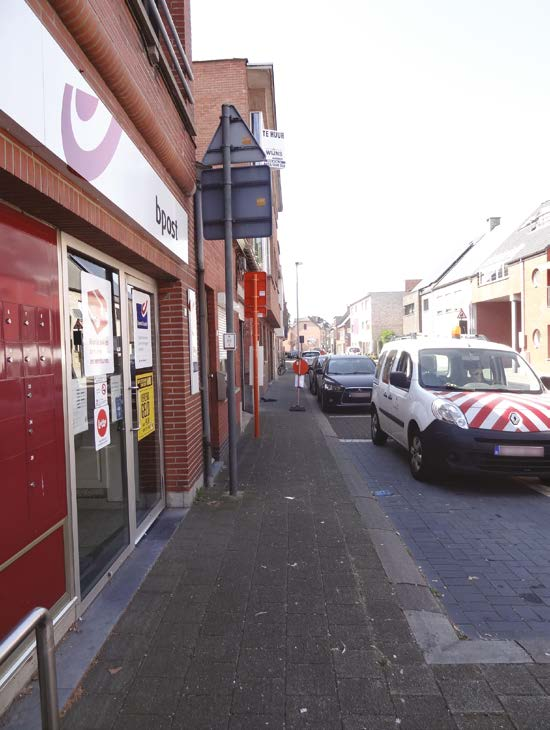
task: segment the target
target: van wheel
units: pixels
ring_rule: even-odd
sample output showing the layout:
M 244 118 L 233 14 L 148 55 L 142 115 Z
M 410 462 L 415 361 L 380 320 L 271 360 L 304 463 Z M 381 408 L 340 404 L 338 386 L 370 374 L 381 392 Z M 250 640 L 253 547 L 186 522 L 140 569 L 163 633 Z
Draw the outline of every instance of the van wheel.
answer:
M 414 478 L 419 481 L 426 481 L 432 476 L 433 472 L 430 462 L 430 457 L 423 441 L 421 433 L 416 426 L 411 431 L 409 439 L 409 464 L 411 473 Z
M 371 417 L 371 435 L 372 441 L 374 445 L 381 446 L 385 444 L 388 437 L 386 433 L 381 429 L 378 415 L 377 411 L 375 407 L 373 407 Z

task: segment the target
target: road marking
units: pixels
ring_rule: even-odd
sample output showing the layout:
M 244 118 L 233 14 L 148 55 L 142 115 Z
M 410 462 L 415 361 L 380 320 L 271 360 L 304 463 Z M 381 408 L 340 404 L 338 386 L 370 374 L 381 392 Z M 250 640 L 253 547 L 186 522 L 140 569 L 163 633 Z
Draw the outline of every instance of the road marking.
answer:
M 532 484 L 530 483 L 526 485 L 531 489 L 538 492 L 543 495 L 547 497 L 550 497 L 550 486 L 545 485 L 541 484 Z
M 339 441 L 343 443 L 367 443 L 372 442 L 372 439 L 348 439 L 340 438 Z
M 371 418 L 370 414 L 356 414 L 354 415 L 334 415 L 328 416 L 329 419 L 342 418 Z

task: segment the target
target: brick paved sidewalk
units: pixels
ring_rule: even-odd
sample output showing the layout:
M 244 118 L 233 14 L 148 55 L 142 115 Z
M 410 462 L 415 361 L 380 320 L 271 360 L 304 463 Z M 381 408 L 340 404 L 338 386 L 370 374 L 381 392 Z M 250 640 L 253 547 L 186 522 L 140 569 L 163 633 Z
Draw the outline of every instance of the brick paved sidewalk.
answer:
M 407 730 L 550 728 L 550 665 L 427 666 L 341 474 L 320 430 L 309 400 L 305 414 L 287 411 L 294 398 L 289 375 L 271 387 L 269 395 L 278 401 L 262 405 L 262 438 L 257 442 L 248 435 L 241 440 L 239 469 L 242 498 L 227 498 L 223 483 L 199 498 L 154 566 L 98 656 L 72 700 L 63 720 L 63 729 L 161 730 L 295 728 L 354 730 L 400 728 Z

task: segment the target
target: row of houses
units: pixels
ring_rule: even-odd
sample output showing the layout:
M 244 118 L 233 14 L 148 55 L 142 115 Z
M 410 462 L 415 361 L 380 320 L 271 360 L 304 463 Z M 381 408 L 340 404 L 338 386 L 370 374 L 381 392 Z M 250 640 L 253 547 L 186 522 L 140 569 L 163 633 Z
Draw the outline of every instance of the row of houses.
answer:
M 227 360 L 223 334 L 235 332 L 236 429 L 243 426 L 251 406 L 250 368 L 251 322 L 245 318 L 243 278 L 247 270 L 267 273 L 266 314 L 259 325 L 266 383 L 275 376 L 284 333 L 285 306 L 276 224 L 282 202 L 280 170 L 271 170 L 273 236 L 232 242 L 234 321 L 226 318 L 224 242 L 202 239 L 200 181 L 203 155 L 218 126 L 223 102 L 234 105 L 256 139 L 261 142 L 262 129 L 278 129 L 273 66 L 236 58 L 196 63 L 192 61 L 190 0 L 167 0 L 161 3 L 112 0 L 12 0 L 0 3 L 0 39 L 5 52 L 0 84 L 0 467 L 4 497 L 0 517 L 0 640 L 34 606 L 46 606 L 54 616 L 56 640 L 86 611 L 166 507 L 186 507 L 211 473 L 213 462 L 224 460 L 228 445 Z M 28 643 L 0 667 L 0 712 L 35 669 Z
M 422 279 L 407 280 L 403 291 L 373 292 L 350 304 L 344 315 L 335 318 L 331 326 L 328 351 L 343 354 L 353 347 L 364 354 L 378 354 L 384 339 L 392 335 L 410 335 L 451 336 L 458 333 L 483 335 L 490 340 L 506 344 L 521 352 L 541 375 L 550 374 L 550 201 L 544 201 L 525 220 L 504 225 L 499 217 L 488 217 L 485 231 L 454 251 L 445 250 L 434 255 Z
M 544 201 L 525 220 L 504 226 L 498 217 L 487 218 L 487 230 L 442 262 L 436 263 L 425 277 L 408 288 L 403 297 L 403 317 L 402 330 L 404 334 L 420 333 L 437 336 L 449 336 L 459 329 L 461 333 L 483 335 L 490 340 L 506 344 L 521 352 L 541 375 L 550 374 L 550 201 Z

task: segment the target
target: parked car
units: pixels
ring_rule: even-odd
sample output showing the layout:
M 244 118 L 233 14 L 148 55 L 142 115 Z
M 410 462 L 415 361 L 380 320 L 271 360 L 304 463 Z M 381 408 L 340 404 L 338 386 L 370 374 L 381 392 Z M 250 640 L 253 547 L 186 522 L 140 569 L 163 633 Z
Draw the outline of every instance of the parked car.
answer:
M 317 397 L 323 411 L 333 408 L 342 407 L 362 407 L 369 406 L 371 401 L 372 386 L 375 372 L 375 365 L 371 359 L 365 356 L 335 355 L 329 355 L 324 363 L 322 371 L 317 380 Z
M 310 350 L 302 352 L 302 358 L 305 359 L 309 366 L 311 367 L 313 360 L 320 355 L 320 350 Z
M 527 362 L 510 347 L 480 339 L 450 339 L 423 338 L 395 340 L 384 345 L 376 371 L 373 387 L 371 427 L 373 444 L 382 446 L 389 435 L 408 450 L 411 474 L 418 480 L 425 480 L 438 471 L 473 473 L 538 476 L 546 480 L 550 477 L 550 394 Z
M 308 373 L 309 387 L 310 392 L 314 395 L 318 394 L 317 393 L 318 385 L 318 379 L 322 373 L 323 365 L 328 356 L 327 354 L 319 354 L 313 361 L 310 368 Z

